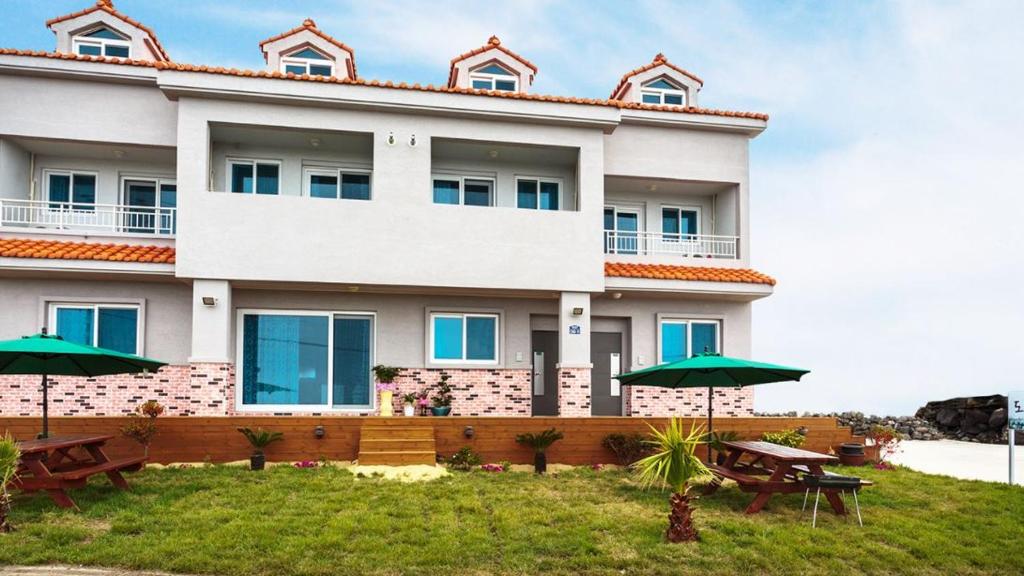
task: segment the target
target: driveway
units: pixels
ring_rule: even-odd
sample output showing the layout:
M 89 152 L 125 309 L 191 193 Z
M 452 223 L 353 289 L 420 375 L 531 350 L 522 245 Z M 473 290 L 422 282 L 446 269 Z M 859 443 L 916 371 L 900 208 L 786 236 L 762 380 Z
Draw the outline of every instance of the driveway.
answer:
M 1002 445 L 983 444 L 950 440 L 936 441 L 905 441 L 901 443 L 901 452 L 890 458 L 893 462 L 924 473 L 945 475 L 963 479 L 1008 483 L 1008 446 Z M 1015 484 L 1024 485 L 1024 446 L 1017 445 L 1015 449 L 1016 472 Z

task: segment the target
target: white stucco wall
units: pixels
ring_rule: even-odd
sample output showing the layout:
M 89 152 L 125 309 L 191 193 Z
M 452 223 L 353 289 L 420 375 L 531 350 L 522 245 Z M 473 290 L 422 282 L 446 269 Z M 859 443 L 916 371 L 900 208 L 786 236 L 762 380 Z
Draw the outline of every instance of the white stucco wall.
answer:
M 30 158 L 29 153 L 9 139 L 0 138 L 0 198 L 28 198 L 30 186 Z

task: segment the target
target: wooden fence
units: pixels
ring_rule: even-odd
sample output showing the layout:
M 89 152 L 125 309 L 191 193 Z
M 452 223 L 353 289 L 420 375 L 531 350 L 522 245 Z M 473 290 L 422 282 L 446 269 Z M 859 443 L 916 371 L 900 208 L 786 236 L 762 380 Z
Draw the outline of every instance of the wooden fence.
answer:
M 309 459 L 352 460 L 357 457 L 360 429 L 364 425 L 407 425 L 434 427 L 437 452 L 448 456 L 463 446 L 469 446 L 487 461 L 509 460 L 515 463 L 532 463 L 532 454 L 513 440 L 516 434 L 555 427 L 566 435 L 549 450 L 549 462 L 571 464 L 612 463 L 615 458 L 601 446 L 602 438 L 613 433 L 646 433 L 648 423 L 663 427 L 667 418 L 593 417 L 589 418 L 445 417 L 417 417 L 413 423 L 409 418 L 351 417 L 162 417 L 157 420 L 158 432 L 150 448 L 150 461 L 160 463 L 183 462 L 223 462 L 247 459 L 251 451 L 244 437 L 235 430 L 239 427 L 259 427 L 284 433 L 284 439 L 267 449 L 267 459 L 273 461 L 296 461 Z M 823 452 L 853 439 L 850 428 L 840 428 L 834 418 L 723 418 L 714 421 L 716 431 L 736 431 L 743 439 L 756 439 L 764 432 L 806 427 L 807 431 L 806 449 Z M 108 434 L 116 437 L 108 443 L 108 452 L 112 457 L 138 455 L 142 448 L 120 435 L 119 429 L 130 419 L 123 417 L 51 417 L 51 435 L 90 434 Z M 32 439 L 41 428 L 38 417 L 0 417 L 0 430 L 8 430 L 18 439 Z M 313 435 L 316 426 L 323 426 L 326 435 L 320 440 Z M 466 438 L 466 428 L 472 426 L 473 438 Z M 687 428 L 692 420 L 703 424 L 702 419 L 684 419 Z

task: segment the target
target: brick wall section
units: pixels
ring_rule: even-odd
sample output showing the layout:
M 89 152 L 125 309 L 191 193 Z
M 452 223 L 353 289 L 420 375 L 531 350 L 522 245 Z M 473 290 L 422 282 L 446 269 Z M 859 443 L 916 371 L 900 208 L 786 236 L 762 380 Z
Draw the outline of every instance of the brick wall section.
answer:
M 402 396 L 407 393 L 416 393 L 427 387 L 431 398 L 442 373 L 446 373 L 451 377 L 449 381 L 453 388 L 452 416 L 530 416 L 532 408 L 531 385 L 531 369 L 422 369 L 404 369 L 396 381 L 398 389 L 393 397 L 394 413 L 401 416 L 403 408 Z
M 651 387 L 638 387 L 628 386 L 623 388 L 627 393 L 626 404 L 626 416 L 653 417 L 682 416 L 694 417 L 707 416 L 707 389 L 692 388 L 674 389 Z M 753 388 L 741 388 L 714 389 L 714 401 L 713 412 L 714 416 L 731 417 L 748 417 L 753 415 Z
M 583 417 L 591 415 L 591 368 L 565 368 L 559 367 L 557 371 L 558 375 L 558 400 L 559 416 L 566 417 Z
M 113 375 L 97 377 L 49 376 L 49 413 L 53 416 L 113 416 L 131 414 L 138 404 L 153 398 L 165 406 L 167 415 L 182 416 L 205 415 L 226 415 L 232 403 L 233 367 L 229 364 L 168 365 L 153 373 Z M 41 376 L 36 375 L 0 376 L 0 416 L 41 416 L 42 408 Z

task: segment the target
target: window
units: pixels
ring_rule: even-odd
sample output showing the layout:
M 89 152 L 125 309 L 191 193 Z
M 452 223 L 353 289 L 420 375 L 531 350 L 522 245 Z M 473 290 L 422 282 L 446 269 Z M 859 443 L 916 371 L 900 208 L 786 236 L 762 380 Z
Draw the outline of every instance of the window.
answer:
M 95 211 L 97 173 L 76 172 L 57 170 L 44 170 L 44 181 L 46 185 L 46 197 L 50 203 L 49 208 L 53 210 L 70 208 L 74 210 L 85 211 Z
M 430 354 L 432 363 L 465 363 L 498 364 L 498 328 L 499 318 L 497 314 L 485 314 L 431 313 L 430 318 Z
M 683 106 L 686 105 L 686 95 L 685 90 L 662 77 L 650 82 L 645 83 L 641 90 L 642 103 L 651 104 Z
M 554 210 L 559 210 L 560 202 L 560 190 L 561 186 L 559 181 L 529 178 L 516 180 L 517 194 L 517 207 L 529 209 Z
M 662 231 L 664 235 L 664 239 L 670 241 L 677 240 L 692 240 L 696 236 L 700 234 L 700 209 L 696 207 L 690 208 L 662 207 Z
M 133 233 L 175 234 L 176 184 L 173 180 L 157 178 L 141 178 L 128 177 L 123 180 L 122 187 L 123 204 L 128 207 L 120 214 L 121 225 L 125 231 Z
M 55 334 L 70 342 L 104 348 L 130 354 L 140 354 L 140 307 L 136 305 L 100 304 L 51 304 L 50 309 L 50 318 L 49 323 Z
M 518 88 L 518 79 L 513 73 L 494 63 L 492 63 L 471 72 L 471 84 L 473 89 L 516 92 Z
M 490 178 L 467 177 L 457 176 L 435 176 L 433 180 L 433 202 L 439 204 L 446 204 L 480 206 L 494 206 L 494 180 Z
M 639 233 L 641 213 L 639 208 L 623 208 L 607 205 L 604 209 L 605 253 L 637 254 L 639 249 Z
M 281 72 L 301 75 L 322 76 L 329 77 L 334 75 L 334 62 L 318 52 L 308 47 L 281 59 Z
M 343 313 L 280 311 L 243 311 L 239 313 L 239 349 L 241 384 L 238 401 L 241 410 L 301 410 L 348 409 L 371 410 L 375 401 L 371 368 L 374 362 L 375 318 L 371 313 Z
M 279 194 L 280 188 L 279 176 L 281 163 L 277 161 L 242 159 L 228 159 L 228 178 L 229 191 L 235 193 L 250 193 L 275 195 Z
M 73 49 L 75 53 L 80 55 L 130 58 L 131 50 L 131 43 L 127 38 L 105 27 L 101 27 L 73 38 Z
M 659 322 L 659 356 L 661 363 L 667 363 L 691 357 L 705 352 L 718 353 L 720 348 L 719 331 L 719 321 L 699 320 L 664 319 Z
M 308 196 L 318 198 L 334 198 L 362 200 L 369 200 L 371 195 L 370 188 L 370 174 L 366 172 L 359 172 L 342 169 L 309 168 L 305 170 L 305 189 Z

